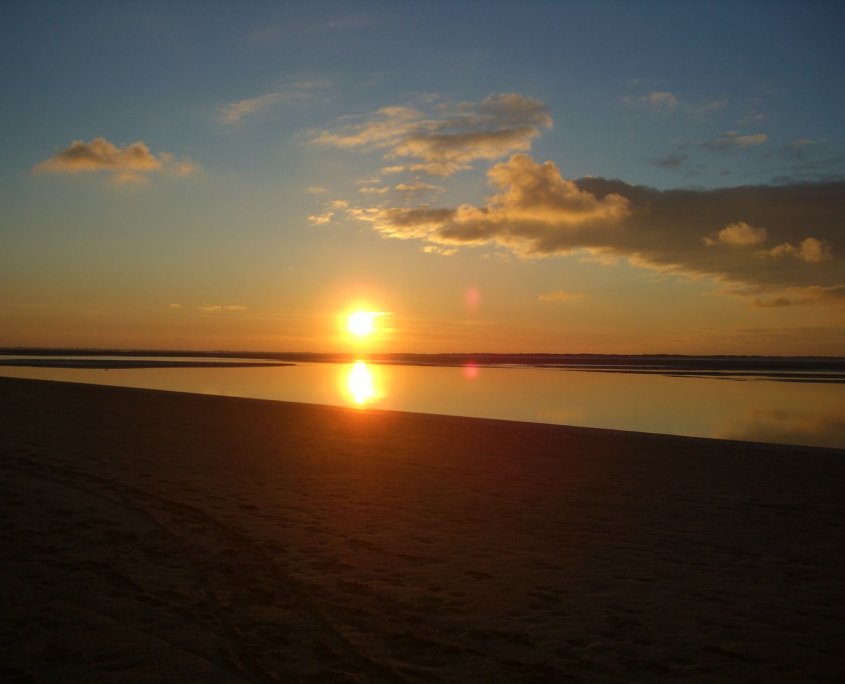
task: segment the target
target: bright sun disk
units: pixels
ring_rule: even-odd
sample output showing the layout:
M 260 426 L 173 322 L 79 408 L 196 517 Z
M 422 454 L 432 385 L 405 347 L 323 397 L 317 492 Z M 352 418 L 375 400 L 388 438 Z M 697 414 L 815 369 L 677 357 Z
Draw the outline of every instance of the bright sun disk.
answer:
M 350 314 L 347 319 L 347 330 L 352 334 L 356 336 L 363 337 L 372 334 L 375 330 L 375 319 L 378 314 L 376 312 L 364 311 L 357 311 Z

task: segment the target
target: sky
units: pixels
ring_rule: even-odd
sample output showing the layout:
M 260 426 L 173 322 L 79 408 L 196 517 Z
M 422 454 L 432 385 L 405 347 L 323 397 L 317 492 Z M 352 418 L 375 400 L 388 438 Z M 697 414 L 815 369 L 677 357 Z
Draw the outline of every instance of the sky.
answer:
M 498 352 L 845 355 L 845 6 L 837 2 L 318 2 L 6 2 L 0 3 L 0 132 L 0 346 L 289 351 Z M 344 330 L 345 315 L 358 310 L 375 312 L 375 333 L 356 340 Z

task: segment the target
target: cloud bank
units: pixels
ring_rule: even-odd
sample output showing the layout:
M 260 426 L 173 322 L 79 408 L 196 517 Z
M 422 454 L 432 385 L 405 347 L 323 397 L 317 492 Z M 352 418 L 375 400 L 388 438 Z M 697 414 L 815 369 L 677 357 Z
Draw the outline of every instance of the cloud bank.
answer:
M 750 296 L 789 291 L 789 303 L 805 303 L 822 299 L 844 299 L 845 273 L 837 256 L 837 246 L 842 244 L 845 182 L 773 186 L 754 186 L 709 190 L 661 190 L 603 178 L 566 179 L 551 160 L 540 164 L 526 154 L 517 154 L 487 170 L 488 181 L 497 191 L 481 206 L 465 204 L 454 207 L 375 207 L 346 209 L 348 216 L 370 223 L 384 237 L 420 240 L 447 250 L 463 246 L 494 245 L 526 258 L 579 253 L 606 261 L 621 257 L 636 265 L 679 276 L 712 278 L 724 284 L 724 293 Z
M 77 140 L 48 159 L 37 164 L 34 170 L 38 173 L 60 173 L 69 174 L 99 172 L 108 172 L 112 181 L 119 184 L 144 182 L 151 173 L 162 173 L 182 177 L 193 173 L 199 168 L 193 161 L 186 157 L 178 159 L 172 154 L 164 152 L 157 155 L 153 154 L 145 143 L 137 141 L 121 148 L 100 136 L 88 142 Z
M 703 190 L 662 190 L 599 177 L 568 179 L 552 161 L 539 162 L 527 153 L 535 136 L 554 123 L 542 101 L 511 93 L 492 95 L 478 102 L 441 103 L 428 113 L 412 107 L 386 106 L 366 120 L 319 133 L 311 142 L 343 149 L 380 152 L 384 160 L 399 161 L 382 169 L 382 173 L 416 172 L 447 176 L 481 161 L 494 162 L 485 172 L 493 192 L 482 204 L 431 205 L 431 198 L 443 188 L 419 181 L 394 184 L 392 189 L 378 179 L 367 179 L 370 203 L 335 202 L 308 220 L 318 226 L 342 217 L 367 223 L 383 237 L 423 242 L 423 251 L 448 256 L 465 247 L 490 246 L 526 259 L 571 254 L 606 266 L 621 260 L 666 275 L 716 281 L 719 294 L 741 296 L 757 307 L 779 307 L 823 301 L 845 304 L 845 276 L 839 256 L 845 230 L 845 182 L 839 180 Z M 769 141 L 764 133 L 741 134 L 731 131 L 698 145 L 717 152 L 755 148 Z M 691 108 L 669 92 L 655 90 L 640 98 L 639 104 L 662 109 Z M 651 161 L 671 169 L 688 164 L 686 152 Z M 565 301 L 567 296 L 550 292 L 541 301 Z M 710 109 L 724 106 L 722 101 L 706 105 Z M 808 142 L 801 139 L 795 147 L 805 149 Z

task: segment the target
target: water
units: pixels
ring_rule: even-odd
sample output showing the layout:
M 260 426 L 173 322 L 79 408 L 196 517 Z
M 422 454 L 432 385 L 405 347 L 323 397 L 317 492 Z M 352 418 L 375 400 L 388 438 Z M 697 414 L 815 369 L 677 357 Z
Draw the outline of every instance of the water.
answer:
M 0 367 L 2 376 L 43 379 L 323 404 L 480 417 L 706 437 L 845 448 L 845 383 L 798 383 L 773 380 L 732 380 L 710 377 L 677 377 L 654 374 L 610 373 L 527 367 L 458 367 L 375 365 L 361 361 L 356 363 L 302 363 L 292 366 L 255 368 L 60 369 L 54 368 Z

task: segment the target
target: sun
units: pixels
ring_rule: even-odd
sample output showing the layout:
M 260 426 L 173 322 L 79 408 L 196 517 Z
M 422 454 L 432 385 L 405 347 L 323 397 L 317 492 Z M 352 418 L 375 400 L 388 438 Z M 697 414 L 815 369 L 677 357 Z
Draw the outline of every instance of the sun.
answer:
M 374 333 L 376 326 L 375 322 L 376 318 L 379 314 L 376 312 L 359 310 L 348 315 L 347 320 L 347 328 L 348 332 L 357 337 L 364 338 Z

